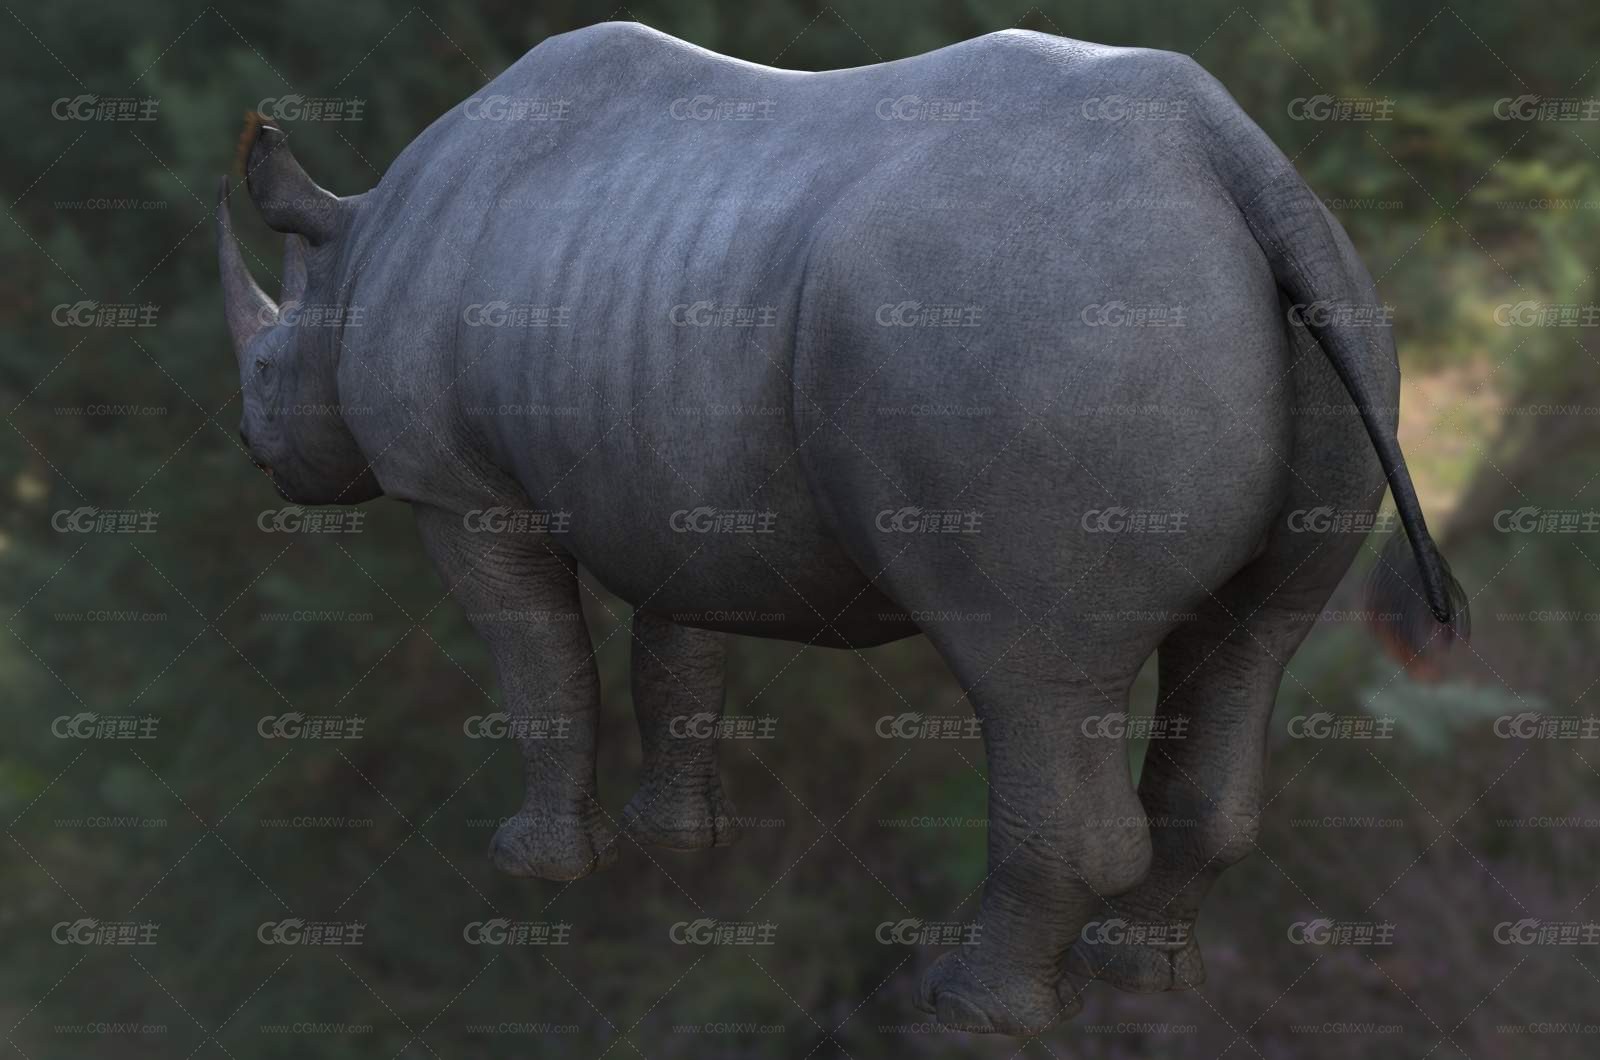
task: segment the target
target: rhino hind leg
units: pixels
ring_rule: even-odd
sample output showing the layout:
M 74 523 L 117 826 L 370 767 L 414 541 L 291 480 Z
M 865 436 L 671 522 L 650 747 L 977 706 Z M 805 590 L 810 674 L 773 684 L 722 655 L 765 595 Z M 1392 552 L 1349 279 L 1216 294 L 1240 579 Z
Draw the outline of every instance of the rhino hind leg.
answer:
M 980 723 L 988 762 L 988 873 L 982 885 L 973 940 L 939 957 L 924 973 L 915 1003 L 950 1029 L 1021 1036 L 1037 1035 L 1077 1014 L 1084 985 L 1062 975 L 1061 959 L 1104 898 L 1133 888 L 1148 869 L 1151 852 L 1122 739 L 1084 740 L 1082 726 L 1093 715 L 1126 710 L 1126 695 L 1138 668 L 1134 657 L 1097 667 L 1092 676 L 1066 660 L 1060 649 L 1064 631 L 1058 628 L 1019 639 L 1018 629 L 987 637 L 936 641 L 972 699 Z
M 1312 562 L 1303 562 L 1314 541 L 1279 550 L 1238 574 L 1201 608 L 1196 618 L 1171 632 L 1159 648 L 1160 678 L 1156 715 L 1172 720 L 1164 731 L 1174 738 L 1150 740 L 1139 790 L 1155 851 L 1151 871 L 1136 889 L 1108 901 L 1103 913 L 1121 926 L 1116 936 L 1079 938 L 1063 963 L 1067 976 L 1078 982 L 1097 979 L 1124 991 L 1143 993 L 1193 989 L 1205 982 L 1206 972 L 1194 928 L 1203 900 L 1223 872 L 1256 850 L 1264 806 L 1270 722 L 1285 665 L 1312 626 L 1360 538 L 1346 534 L 1348 540 L 1331 542 Z
M 632 692 L 643 752 L 640 787 L 623 811 L 630 836 L 663 848 L 686 851 L 731 845 L 737 836 L 733 807 L 723 789 L 717 762 L 717 739 L 723 710 L 726 643 L 725 635 L 679 625 L 641 608 L 633 618 Z
M 542 807 L 525 805 L 518 813 L 501 824 L 491 839 L 489 857 L 496 868 L 510 876 L 557 881 L 575 880 L 614 863 L 617 857 L 614 835 L 605 820 L 579 813 L 551 812 Z
M 489 854 L 495 867 L 512 876 L 556 880 L 575 880 L 616 861 L 618 851 L 610 817 L 598 800 L 595 765 L 600 697 L 594 650 L 582 615 L 575 564 L 524 536 L 468 533 L 460 516 L 438 508 L 416 506 L 418 532 L 444 583 L 489 649 L 505 706 L 507 735 L 521 753 L 525 795 L 520 809 L 503 822 L 491 838 Z
M 1183 938 L 1177 943 L 1144 943 L 1115 945 L 1078 940 L 1069 951 L 1064 966 L 1067 980 L 1080 985 L 1096 979 L 1125 992 L 1144 993 L 1194 989 L 1205 982 L 1206 974 L 1198 943 L 1192 933 L 1192 924 L 1179 924 Z M 1111 917 L 1124 918 L 1143 932 L 1151 928 L 1165 930 L 1170 921 L 1161 919 L 1140 921 L 1129 917 L 1128 913 L 1111 906 L 1106 913 Z

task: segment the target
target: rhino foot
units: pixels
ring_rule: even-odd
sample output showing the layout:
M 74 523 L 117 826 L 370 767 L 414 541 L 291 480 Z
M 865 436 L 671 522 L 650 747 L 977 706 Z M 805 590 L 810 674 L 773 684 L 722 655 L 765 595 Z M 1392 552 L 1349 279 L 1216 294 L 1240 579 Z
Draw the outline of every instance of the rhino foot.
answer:
M 717 778 L 713 775 L 708 786 L 689 788 L 646 782 L 624 808 L 624 816 L 629 833 L 644 842 L 671 850 L 690 851 L 731 845 L 737 837 L 733 805 L 723 792 Z
M 1032 1036 L 1076 1015 L 1082 1007 L 1077 988 L 1066 978 L 1038 974 L 1013 965 L 988 964 L 978 958 L 979 947 L 969 946 L 942 956 L 930 966 L 921 981 L 916 998 L 916 1007 L 935 1016 L 944 1027 L 974 1033 L 995 1033 L 1021 1037 Z
M 1190 929 L 1183 943 L 1176 946 L 1076 941 L 1065 958 L 1065 969 L 1069 978 L 1100 980 L 1126 992 L 1149 993 L 1192 989 L 1205 982 L 1205 970 L 1198 945 Z
M 546 813 L 525 808 L 499 826 L 490 842 L 490 859 L 499 870 L 515 877 L 563 881 L 575 880 L 614 863 L 618 855 L 615 834 L 598 813 Z

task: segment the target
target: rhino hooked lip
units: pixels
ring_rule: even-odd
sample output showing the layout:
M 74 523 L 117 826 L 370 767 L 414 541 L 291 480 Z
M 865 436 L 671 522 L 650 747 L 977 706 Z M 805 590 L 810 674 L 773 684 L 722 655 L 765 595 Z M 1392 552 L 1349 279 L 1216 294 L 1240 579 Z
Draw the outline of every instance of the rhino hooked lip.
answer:
M 255 457 L 248 434 L 242 427 L 239 431 L 239 441 L 247 456 L 255 467 L 266 474 L 269 478 L 272 477 L 272 471 L 270 467 Z

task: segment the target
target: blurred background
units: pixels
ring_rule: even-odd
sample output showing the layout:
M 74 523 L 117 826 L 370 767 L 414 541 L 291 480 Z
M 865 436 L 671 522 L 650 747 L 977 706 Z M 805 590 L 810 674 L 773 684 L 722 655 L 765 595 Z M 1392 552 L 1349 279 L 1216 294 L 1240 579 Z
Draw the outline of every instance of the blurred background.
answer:
M 1595 246 L 1600 227 L 1600 7 L 1575 0 L 1395 5 L 1376 0 L 1154 3 L 642 2 L 612 11 L 563 2 L 412 5 L 404 0 L 157 6 L 81 0 L 5 12 L 0 393 L 9 426 L 0 445 L 0 569 L 9 635 L 0 639 L 0 678 L 13 723 L 0 749 L 0 808 L 8 833 L 0 869 L 0 1030 L 21 1057 L 955 1056 L 1527 1056 L 1592 1056 L 1600 998 L 1597 749 L 1590 725 L 1600 614 L 1600 371 Z M 728 712 L 772 721 L 721 756 L 745 835 L 738 847 L 685 857 L 623 845 L 621 866 L 571 886 L 499 877 L 484 856 L 493 826 L 520 801 L 516 751 L 463 735 L 463 720 L 495 710 L 487 658 L 423 557 L 405 509 L 380 501 L 344 533 L 289 533 L 257 519 L 280 504 L 237 444 L 238 381 L 220 310 L 209 210 L 216 175 L 230 170 L 241 114 L 269 99 L 291 110 L 298 159 L 337 193 L 366 190 L 414 135 L 546 36 L 607 18 L 633 18 L 724 54 L 811 70 L 895 60 L 1006 26 L 1193 54 L 1275 139 L 1350 232 L 1393 310 L 1404 380 L 1401 438 L 1431 522 L 1474 604 L 1474 643 L 1428 673 L 1404 674 L 1355 619 L 1363 560 L 1292 664 L 1278 703 L 1262 850 L 1222 878 L 1197 929 L 1211 977 L 1199 991 L 1140 997 L 1092 987 L 1083 1014 L 1030 1044 L 943 1032 L 910 1006 L 917 977 L 940 948 L 884 944 L 880 924 L 969 917 L 984 868 L 984 776 L 979 742 L 884 739 L 876 722 L 907 709 L 948 715 L 960 691 L 921 638 L 858 654 L 749 639 L 733 645 Z M 589 616 L 605 686 L 602 797 L 614 815 L 631 792 L 639 757 L 627 685 L 629 607 L 595 589 Z M 670 927 L 704 917 L 776 924 L 763 947 L 679 945 Z M 1306 945 L 1293 928 L 1320 918 L 1391 926 L 1386 945 Z M 1318 711 L 1382 720 L 1375 740 L 1319 738 Z M 551 924 L 549 945 L 498 945 L 475 921 Z M 306 739 L 291 715 L 361 717 L 352 739 Z M 255 254 L 275 266 L 280 247 L 247 206 L 234 213 Z M 1560 938 L 1532 935 L 1526 920 L 1569 928 Z M 1536 729 L 1529 712 L 1577 721 Z

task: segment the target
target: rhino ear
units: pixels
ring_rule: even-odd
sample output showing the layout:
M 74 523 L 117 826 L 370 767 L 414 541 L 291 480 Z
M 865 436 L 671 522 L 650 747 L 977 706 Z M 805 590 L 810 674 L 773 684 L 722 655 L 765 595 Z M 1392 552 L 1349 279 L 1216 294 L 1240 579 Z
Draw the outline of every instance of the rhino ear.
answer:
M 337 235 L 342 225 L 341 199 L 315 183 L 296 161 L 287 144 L 289 135 L 259 114 L 248 114 L 240 142 L 240 154 L 248 190 L 266 225 L 279 232 L 302 236 L 314 247 Z

